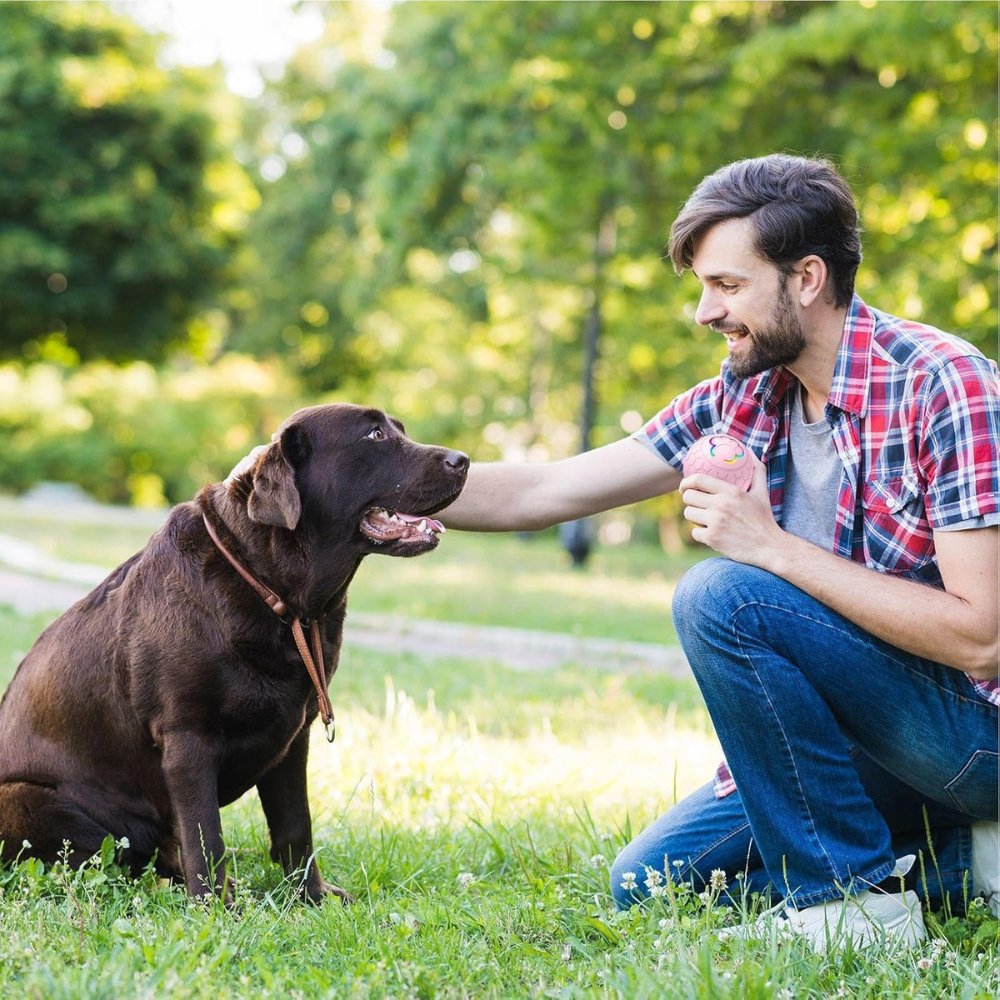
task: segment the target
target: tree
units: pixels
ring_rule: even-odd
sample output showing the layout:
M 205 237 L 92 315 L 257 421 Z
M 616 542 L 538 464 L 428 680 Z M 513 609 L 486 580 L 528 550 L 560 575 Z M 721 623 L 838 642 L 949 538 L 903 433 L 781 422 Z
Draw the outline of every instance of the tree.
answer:
M 268 160 L 294 135 L 298 152 L 282 178 L 267 186 L 253 241 L 263 281 L 247 316 L 247 344 L 285 352 L 317 388 L 392 393 L 402 411 L 483 455 L 541 441 L 554 453 L 576 446 L 585 320 L 599 290 L 601 313 L 594 445 L 617 436 L 637 412 L 648 415 L 692 382 L 713 374 L 725 351 L 719 337 L 693 324 L 696 281 L 672 279 L 660 260 L 668 228 L 677 208 L 701 177 L 727 161 L 778 150 L 828 155 L 838 162 L 857 192 L 867 231 L 859 290 L 878 306 L 955 330 L 990 352 L 996 328 L 996 102 L 998 37 L 992 9 L 981 3 L 852 3 L 828 3 L 406 3 L 376 14 L 361 5 L 328 5 L 330 33 L 321 45 L 304 53 L 271 95 L 283 123 L 260 152 Z M 597 276 L 595 245 L 606 219 L 617 233 Z M 370 17 L 386 17 L 385 33 L 373 32 Z
M 0 5 L 0 269 L 0 355 L 12 356 L 52 336 L 83 357 L 156 357 L 187 334 L 186 323 L 215 291 L 226 272 L 235 239 L 257 194 L 221 144 L 219 133 L 234 110 L 225 106 L 219 75 L 210 71 L 164 70 L 157 65 L 158 40 L 98 3 L 51 4 L 13 2 Z

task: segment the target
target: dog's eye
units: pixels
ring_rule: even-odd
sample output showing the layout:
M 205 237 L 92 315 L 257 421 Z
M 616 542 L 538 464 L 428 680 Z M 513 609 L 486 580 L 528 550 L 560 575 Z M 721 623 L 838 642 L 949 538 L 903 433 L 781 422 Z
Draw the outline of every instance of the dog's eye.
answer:
M 379 426 L 371 429 L 367 435 L 368 438 L 378 441 L 383 440 L 385 436 L 383 430 Z

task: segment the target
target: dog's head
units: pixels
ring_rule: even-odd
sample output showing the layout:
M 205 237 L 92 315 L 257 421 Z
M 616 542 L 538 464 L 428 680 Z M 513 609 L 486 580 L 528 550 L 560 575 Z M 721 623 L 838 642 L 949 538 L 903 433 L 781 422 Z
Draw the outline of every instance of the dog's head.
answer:
M 451 504 L 464 486 L 470 460 L 464 453 L 414 442 L 406 436 L 402 423 L 379 410 L 346 404 L 331 404 L 300 409 L 284 422 L 244 475 L 250 478 L 246 512 L 251 520 L 295 531 L 306 525 L 322 534 L 356 542 L 361 551 L 401 556 L 417 555 L 436 547 L 443 526 L 429 515 Z

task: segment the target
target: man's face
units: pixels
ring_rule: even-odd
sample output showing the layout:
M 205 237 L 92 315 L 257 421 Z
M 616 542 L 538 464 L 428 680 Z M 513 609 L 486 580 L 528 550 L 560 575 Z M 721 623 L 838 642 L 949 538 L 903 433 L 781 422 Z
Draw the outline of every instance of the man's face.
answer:
M 807 345 L 799 317 L 788 291 L 788 278 L 774 265 L 763 259 L 754 251 L 751 225 L 746 219 L 732 219 L 718 224 L 707 231 L 695 246 L 691 269 L 704 287 L 695 318 L 697 322 L 725 335 L 728 343 L 730 372 L 737 378 L 748 378 L 768 369 L 793 363 Z

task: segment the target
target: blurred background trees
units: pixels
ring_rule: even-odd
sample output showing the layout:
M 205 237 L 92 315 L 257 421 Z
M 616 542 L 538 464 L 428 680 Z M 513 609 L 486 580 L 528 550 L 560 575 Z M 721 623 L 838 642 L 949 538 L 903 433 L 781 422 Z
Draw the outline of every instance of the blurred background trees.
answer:
M 68 457 L 114 435 L 112 414 L 137 366 L 104 366 L 102 412 L 82 388 L 89 358 L 157 363 L 142 421 L 126 418 L 102 494 L 119 498 L 177 500 L 189 494 L 193 476 L 213 477 L 270 427 L 276 405 L 350 398 L 389 408 L 419 437 L 467 448 L 477 459 L 566 455 L 578 447 L 587 331 L 597 329 L 592 445 L 615 439 L 689 385 L 716 372 L 725 347 L 693 322 L 696 281 L 673 276 L 661 258 L 671 218 L 699 179 L 727 161 L 777 150 L 831 156 L 853 184 L 867 230 L 858 290 L 875 305 L 960 333 L 995 358 L 997 321 L 997 25 L 993 5 L 970 2 L 721 2 L 322 4 L 326 33 L 300 50 L 258 100 L 237 102 L 216 70 L 164 69 L 157 60 L 161 40 L 100 4 L 3 4 L 0 8 L 0 349 L 14 359 L 0 371 L 0 424 L 19 445 L 0 457 L 0 485 L 21 489 L 34 478 L 85 474 Z M 188 400 L 171 419 L 185 447 L 171 446 L 169 426 L 150 417 L 177 393 Z M 75 414 L 60 421 L 37 412 L 39 364 L 57 411 Z M 195 371 L 205 371 L 202 396 L 190 386 Z

